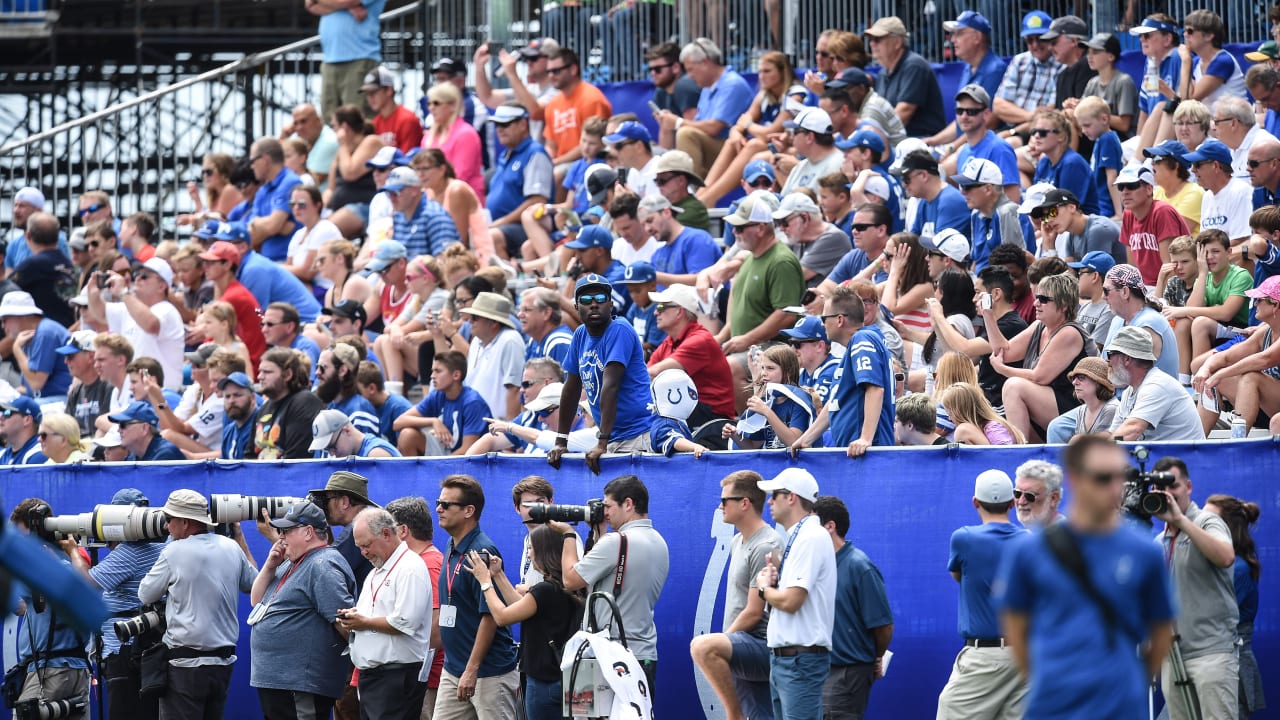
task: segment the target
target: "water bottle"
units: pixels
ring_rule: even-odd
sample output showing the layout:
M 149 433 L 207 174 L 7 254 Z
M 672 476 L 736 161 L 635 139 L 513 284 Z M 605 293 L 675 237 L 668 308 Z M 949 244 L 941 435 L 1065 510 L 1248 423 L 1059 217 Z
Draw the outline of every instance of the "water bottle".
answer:
M 1159 90 L 1159 62 L 1154 58 L 1148 57 L 1146 61 L 1146 67 L 1142 83 L 1142 91 L 1150 95 L 1158 94 Z
M 1244 419 L 1237 416 L 1233 420 L 1231 426 L 1231 439 L 1242 439 L 1247 437 L 1248 433 L 1248 428 Z

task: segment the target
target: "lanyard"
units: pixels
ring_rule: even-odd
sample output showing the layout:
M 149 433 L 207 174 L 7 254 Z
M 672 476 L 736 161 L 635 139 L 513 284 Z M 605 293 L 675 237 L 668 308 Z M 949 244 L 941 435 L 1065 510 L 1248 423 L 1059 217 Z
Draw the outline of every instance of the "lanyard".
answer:
M 446 566 L 446 581 L 447 593 L 446 604 L 452 604 L 452 584 L 461 570 L 466 558 L 463 553 L 458 551 L 459 560 L 452 572 L 449 572 Z
M 1166 566 L 1171 568 L 1173 556 L 1176 548 L 1177 539 L 1179 534 L 1178 530 L 1175 528 L 1170 532 L 1166 533 L 1167 546 L 1165 549 L 1165 554 Z
M 532 548 L 528 536 L 526 536 L 526 546 L 524 549 L 524 556 L 520 578 L 522 583 L 531 566 L 532 556 Z
M 372 609 L 376 608 L 376 601 L 378 592 L 389 580 L 395 568 L 399 562 L 409 551 L 406 549 L 396 560 L 388 571 L 386 577 L 373 588 L 372 599 L 370 607 Z
M 274 599 L 278 594 L 281 588 L 292 574 L 302 563 L 311 552 L 309 549 L 306 554 L 305 552 L 297 561 L 293 562 L 288 570 L 279 581 L 268 603 L 274 602 Z
M 788 556 L 803 524 L 812 515 L 807 515 L 798 522 L 789 535 L 788 541 L 779 564 L 778 573 L 781 577 L 782 568 Z

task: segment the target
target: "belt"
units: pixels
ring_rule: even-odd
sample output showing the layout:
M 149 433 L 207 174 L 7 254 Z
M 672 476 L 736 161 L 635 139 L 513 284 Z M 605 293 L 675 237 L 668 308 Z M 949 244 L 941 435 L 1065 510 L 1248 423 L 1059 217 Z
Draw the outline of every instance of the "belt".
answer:
M 970 638 L 965 640 L 966 647 L 981 648 L 1002 648 L 1006 647 L 1006 643 L 1005 639 L 1001 637 L 995 638 Z
M 774 657 L 792 657 L 800 654 L 817 653 L 828 653 L 829 649 L 822 646 L 783 646 L 770 649 Z

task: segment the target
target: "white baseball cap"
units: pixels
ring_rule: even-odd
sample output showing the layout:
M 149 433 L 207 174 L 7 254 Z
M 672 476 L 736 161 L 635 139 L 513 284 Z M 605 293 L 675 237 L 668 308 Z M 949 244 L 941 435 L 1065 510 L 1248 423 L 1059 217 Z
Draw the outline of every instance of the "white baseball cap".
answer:
M 976 479 L 975 484 L 974 496 L 979 502 L 997 504 L 1013 501 L 1013 482 L 1008 474 L 1000 470 L 990 469 L 979 474 Z
M 763 480 L 757 483 L 758 487 L 767 493 L 782 490 L 787 491 L 811 502 L 815 502 L 819 493 L 818 483 L 810 472 L 801 468 L 792 467 L 783 470 L 771 480 Z

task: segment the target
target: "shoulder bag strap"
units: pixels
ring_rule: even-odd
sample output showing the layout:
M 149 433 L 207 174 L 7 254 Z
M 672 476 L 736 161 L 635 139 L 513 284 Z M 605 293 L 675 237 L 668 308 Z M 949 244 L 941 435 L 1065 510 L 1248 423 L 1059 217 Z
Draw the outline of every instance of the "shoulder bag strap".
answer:
M 1097 607 L 1102 614 L 1107 628 L 1108 645 L 1114 642 L 1115 633 L 1110 631 L 1119 627 L 1119 622 L 1113 607 L 1095 586 L 1089 575 L 1082 552 L 1075 540 L 1062 523 L 1055 523 L 1044 530 L 1045 541 L 1055 558 L 1076 580 L 1081 588 Z
M 619 533 L 620 537 L 619 551 L 613 588 L 613 595 L 616 601 L 623 587 L 626 563 L 627 545 L 627 538 L 625 533 Z

